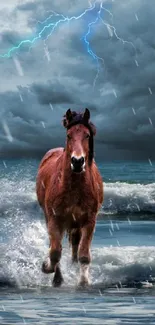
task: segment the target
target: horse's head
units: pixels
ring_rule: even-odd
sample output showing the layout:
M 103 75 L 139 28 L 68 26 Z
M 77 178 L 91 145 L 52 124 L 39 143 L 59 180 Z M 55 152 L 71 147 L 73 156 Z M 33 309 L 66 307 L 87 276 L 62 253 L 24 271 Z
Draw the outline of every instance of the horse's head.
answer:
M 70 158 L 71 169 L 75 172 L 77 173 L 84 172 L 86 167 L 87 163 L 91 164 L 93 157 L 93 136 L 95 135 L 96 131 L 96 130 L 93 124 L 89 121 L 90 117 L 90 113 L 88 109 L 86 109 L 84 113 L 77 113 L 69 109 L 66 113 L 64 117 L 63 124 L 67 130 L 67 153 L 69 154 Z

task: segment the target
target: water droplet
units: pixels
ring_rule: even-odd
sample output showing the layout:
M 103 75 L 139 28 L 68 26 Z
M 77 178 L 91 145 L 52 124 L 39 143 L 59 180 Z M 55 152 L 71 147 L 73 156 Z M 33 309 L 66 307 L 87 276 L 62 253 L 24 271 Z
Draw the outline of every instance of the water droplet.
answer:
M 44 49 L 45 55 L 49 63 L 51 61 L 50 54 L 47 46 L 45 46 Z
M 150 117 L 148 118 L 151 125 L 153 125 L 151 118 Z
M 110 36 L 111 38 L 113 35 L 113 31 L 110 25 L 108 24 L 106 24 L 107 29 Z
M 151 95 L 152 95 L 152 91 L 150 87 L 148 87 L 148 89 Z
M 42 120 L 41 122 L 43 126 L 43 128 L 45 128 L 45 124 Z
M 14 57 L 13 60 L 15 64 L 17 71 L 20 76 L 24 76 L 23 70 L 20 62 L 19 59 L 18 59 Z
M 129 224 L 131 225 L 131 221 L 128 217 L 127 219 Z
M 4 160 L 3 163 L 3 164 L 6 169 L 7 167 L 7 166 Z
M 52 110 L 53 110 L 53 106 L 50 102 L 49 105 L 51 109 Z
M 9 142 L 13 142 L 13 138 L 11 134 L 10 130 L 6 122 L 3 120 L 2 123 L 3 128 L 7 138 Z
M 118 240 L 117 241 L 118 246 L 120 246 L 120 244 Z
M 55 208 L 52 208 L 53 214 L 56 215 L 56 213 L 54 209 Z
M 136 115 L 135 109 L 132 107 L 132 112 L 133 110 L 134 115 Z
M 116 222 L 116 228 L 119 230 L 120 229 L 118 224 Z
M 136 13 L 135 12 L 135 17 L 138 22 L 139 20 L 139 19 Z
M 151 166 L 152 166 L 152 162 L 150 158 L 148 158 L 148 160 Z
M 117 98 L 117 95 L 115 89 L 113 89 L 114 96 Z
M 136 304 L 136 301 L 134 297 L 132 297 L 134 303 Z
M 111 224 L 112 231 L 114 231 L 114 228 L 112 220 L 110 220 L 110 224 Z
M 135 63 L 137 67 L 139 66 L 138 62 L 135 58 Z

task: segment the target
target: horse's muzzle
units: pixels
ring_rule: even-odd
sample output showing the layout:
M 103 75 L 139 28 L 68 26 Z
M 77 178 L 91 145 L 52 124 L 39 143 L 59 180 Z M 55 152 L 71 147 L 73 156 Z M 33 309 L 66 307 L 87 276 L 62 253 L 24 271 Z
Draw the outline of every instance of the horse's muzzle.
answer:
M 75 173 L 79 173 L 85 170 L 84 167 L 85 169 L 85 159 L 82 155 L 80 158 L 77 158 L 73 156 L 71 159 L 71 168 Z

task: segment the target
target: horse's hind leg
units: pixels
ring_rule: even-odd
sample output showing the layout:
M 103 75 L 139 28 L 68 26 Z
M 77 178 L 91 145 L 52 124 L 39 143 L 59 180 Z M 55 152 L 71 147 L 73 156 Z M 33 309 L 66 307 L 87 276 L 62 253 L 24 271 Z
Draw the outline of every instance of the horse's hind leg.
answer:
M 80 229 L 72 229 L 69 235 L 69 240 L 71 244 L 72 248 L 72 262 L 75 263 L 73 262 L 78 262 L 78 248 L 81 236 Z

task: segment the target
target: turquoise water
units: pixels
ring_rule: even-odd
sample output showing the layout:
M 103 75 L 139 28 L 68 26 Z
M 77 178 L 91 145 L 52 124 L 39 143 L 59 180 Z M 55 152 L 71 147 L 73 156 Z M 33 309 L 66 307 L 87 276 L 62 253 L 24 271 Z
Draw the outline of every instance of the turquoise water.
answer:
M 35 179 L 39 160 L 10 160 L 0 161 L 0 240 L 1 244 L 0 273 L 0 324 L 110 324 L 155 324 L 155 246 L 155 164 L 150 165 L 149 161 L 144 163 L 120 162 L 98 163 L 104 182 L 105 200 L 99 215 L 92 244 L 92 263 L 90 272 L 91 284 L 88 290 L 80 290 L 77 285 L 78 277 L 78 266 L 71 265 L 70 256 L 70 251 L 67 240 L 64 238 L 61 266 L 65 281 L 61 288 L 55 289 L 51 287 L 52 275 L 46 275 L 41 272 L 41 264 L 48 252 L 48 239 L 44 217 L 36 201 L 35 188 Z

